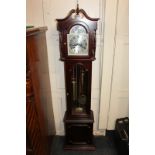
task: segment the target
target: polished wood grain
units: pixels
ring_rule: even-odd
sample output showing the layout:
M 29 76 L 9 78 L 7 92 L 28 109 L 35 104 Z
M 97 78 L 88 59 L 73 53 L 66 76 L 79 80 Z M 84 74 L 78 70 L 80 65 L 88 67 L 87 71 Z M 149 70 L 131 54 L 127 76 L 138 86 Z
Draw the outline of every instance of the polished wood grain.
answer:
M 49 155 L 48 141 L 47 136 L 48 136 L 47 129 L 47 119 L 46 121 L 44 110 L 47 107 L 41 101 L 39 72 L 38 69 L 38 63 L 40 59 L 38 54 L 40 49 L 42 53 L 43 52 L 46 52 L 46 38 L 45 33 L 47 29 L 46 27 L 40 27 L 42 28 L 37 28 L 27 29 L 26 36 L 26 62 L 27 60 L 26 69 L 26 132 L 27 144 L 26 148 L 27 154 L 38 155 Z

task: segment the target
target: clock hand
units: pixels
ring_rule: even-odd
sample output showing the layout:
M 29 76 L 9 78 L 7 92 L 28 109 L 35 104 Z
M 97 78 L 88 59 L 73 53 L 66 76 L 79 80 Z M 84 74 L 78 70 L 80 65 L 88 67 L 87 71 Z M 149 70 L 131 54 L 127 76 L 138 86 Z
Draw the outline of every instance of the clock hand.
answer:
M 83 44 L 81 43 L 79 44 L 78 44 L 81 48 L 85 48 Z

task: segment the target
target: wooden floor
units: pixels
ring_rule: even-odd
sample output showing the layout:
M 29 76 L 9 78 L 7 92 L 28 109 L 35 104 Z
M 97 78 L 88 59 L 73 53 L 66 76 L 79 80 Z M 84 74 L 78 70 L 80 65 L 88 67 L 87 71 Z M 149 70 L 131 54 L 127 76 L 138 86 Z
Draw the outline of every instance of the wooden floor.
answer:
M 95 137 L 94 141 L 96 146 L 96 151 L 64 151 L 63 148 L 64 137 L 60 136 L 55 136 L 54 135 L 53 140 L 51 147 L 51 155 L 118 155 L 117 152 L 115 145 L 113 141 L 110 137 L 104 136 Z

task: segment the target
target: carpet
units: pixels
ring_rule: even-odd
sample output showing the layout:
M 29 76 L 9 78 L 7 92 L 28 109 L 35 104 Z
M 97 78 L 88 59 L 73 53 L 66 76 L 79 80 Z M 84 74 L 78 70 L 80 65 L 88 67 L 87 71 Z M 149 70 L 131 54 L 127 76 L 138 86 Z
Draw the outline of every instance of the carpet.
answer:
M 94 138 L 94 142 L 96 147 L 96 150 L 94 151 L 69 151 L 63 150 L 64 138 L 63 136 L 55 136 L 54 135 L 52 144 L 51 149 L 51 154 L 49 155 L 118 155 L 117 152 L 117 148 L 116 150 L 115 144 L 111 138 L 106 136 L 99 136 Z

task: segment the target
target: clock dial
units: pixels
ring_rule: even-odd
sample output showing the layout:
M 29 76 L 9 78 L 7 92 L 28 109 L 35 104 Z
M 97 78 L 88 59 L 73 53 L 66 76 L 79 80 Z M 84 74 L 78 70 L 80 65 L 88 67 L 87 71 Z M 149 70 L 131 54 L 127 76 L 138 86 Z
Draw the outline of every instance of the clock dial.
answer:
M 82 33 L 86 33 L 86 32 L 85 28 L 79 25 L 76 25 L 72 27 L 70 31 L 70 33 L 78 33 L 76 34 Z
M 79 25 L 75 25 L 77 26 L 73 26 L 71 29 L 69 34 L 67 34 L 68 48 L 68 55 L 76 55 L 74 56 L 78 55 L 76 56 L 81 55 L 88 55 L 88 34 L 87 34 L 85 29 L 81 26 Z

